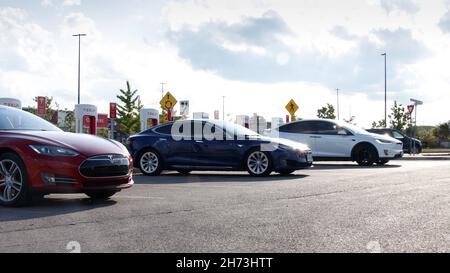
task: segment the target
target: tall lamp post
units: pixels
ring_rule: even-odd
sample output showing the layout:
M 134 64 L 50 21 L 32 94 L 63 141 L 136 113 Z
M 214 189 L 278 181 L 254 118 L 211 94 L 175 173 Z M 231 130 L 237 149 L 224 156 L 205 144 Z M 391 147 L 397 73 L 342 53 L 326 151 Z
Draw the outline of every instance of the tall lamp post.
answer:
M 80 85 L 81 79 L 80 81 L 81 64 L 81 37 L 87 36 L 87 34 L 76 34 L 72 36 L 74 37 L 78 37 L 79 42 L 78 59 L 78 104 L 80 104 Z
M 339 97 L 339 93 L 340 89 L 336 89 L 337 93 L 337 117 L 339 121 L 340 119 L 340 106 Z
M 385 80 L 385 125 L 387 128 L 387 54 L 386 52 L 380 55 L 384 56 L 384 62 L 385 68 L 384 72 Z
M 222 112 L 223 118 L 222 116 L 224 122 L 225 120 L 225 100 L 226 96 L 222 96 L 223 102 L 223 114 Z
M 419 106 L 423 105 L 423 101 L 422 101 L 415 99 L 410 99 L 410 101 L 414 103 L 415 107 L 415 119 L 414 123 L 415 123 L 414 129 L 413 138 L 416 138 L 417 132 L 417 118 L 418 106 Z M 413 141 L 413 149 L 412 153 L 415 154 L 416 152 L 415 141 Z
M 162 97 L 160 98 L 164 98 L 164 86 L 168 83 L 166 83 L 162 82 L 164 83 L 160 83 L 162 88 L 161 89 Z

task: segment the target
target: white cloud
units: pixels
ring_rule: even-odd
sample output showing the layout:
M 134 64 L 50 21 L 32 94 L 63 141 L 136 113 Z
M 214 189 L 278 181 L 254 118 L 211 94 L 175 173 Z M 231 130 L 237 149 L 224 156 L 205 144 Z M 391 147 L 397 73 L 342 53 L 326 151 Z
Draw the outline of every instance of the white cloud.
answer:
M 380 0 L 380 4 L 383 9 L 389 14 L 395 11 L 401 11 L 413 14 L 417 13 L 420 9 L 418 5 L 415 1 L 411 0 Z
M 41 0 L 41 5 L 44 6 L 80 6 L 81 4 L 81 0 Z
M 283 117 L 287 114 L 284 107 L 292 97 L 300 104 L 299 116 L 306 118 L 315 117 L 318 108 L 327 103 L 335 103 L 336 96 L 334 88 L 341 87 L 341 117 L 355 115 L 360 126 L 369 126 L 372 121 L 382 119 L 384 115 L 384 102 L 359 92 L 351 92 L 340 86 L 326 87 L 325 82 L 300 81 L 284 82 L 267 82 L 263 75 L 255 83 L 227 79 L 209 69 L 196 70 L 189 61 L 178 57 L 179 50 L 162 37 L 153 34 L 163 32 L 163 26 L 153 24 L 147 25 L 145 30 L 135 27 L 139 22 L 142 27 L 147 21 L 139 14 L 149 17 L 148 11 L 140 5 L 154 6 L 145 0 L 120 11 L 126 18 L 121 25 L 113 24 L 120 18 L 104 10 L 89 10 L 82 5 L 75 14 L 60 7 L 53 15 L 47 12 L 43 15 L 32 9 L 25 10 L 6 8 L 0 8 L 0 82 L 0 96 L 18 97 L 27 105 L 33 104 L 32 97 L 39 95 L 53 96 L 64 107 L 72 108 L 76 100 L 78 43 L 72 34 L 85 32 L 89 35 L 82 40 L 82 102 L 97 104 L 100 112 L 107 112 L 108 103 L 114 100 L 119 88 L 123 88 L 126 80 L 130 80 L 132 87 L 138 89 L 146 107 L 156 107 L 161 96 L 159 82 L 168 82 L 167 88 L 180 100 L 191 100 L 191 111 L 206 111 L 212 115 L 213 111 L 222 108 L 222 95 L 226 95 L 226 113 L 251 115 L 256 112 L 269 119 L 274 116 Z M 292 66 L 298 55 L 313 56 L 315 52 L 332 60 L 350 52 L 357 52 L 363 39 L 381 49 L 388 39 L 400 39 L 399 48 L 392 58 L 397 58 L 411 50 L 410 38 L 431 49 L 435 56 L 415 62 L 407 61 L 398 71 L 398 77 L 403 78 L 409 87 L 404 90 L 406 94 L 423 99 L 426 103 L 419 112 L 420 123 L 432 124 L 449 119 L 448 115 L 436 115 L 436 109 L 445 109 L 448 99 L 447 91 L 450 87 L 450 82 L 445 72 L 449 70 L 448 46 L 450 42 L 450 35 L 443 35 L 437 24 L 446 10 L 441 1 L 433 1 L 426 5 L 420 5 L 420 10 L 413 14 L 397 10 L 387 14 L 377 0 L 370 1 L 350 0 L 337 4 L 333 1 L 290 1 L 278 0 L 222 1 L 186 0 L 167 2 L 162 14 L 169 29 L 173 32 L 187 29 L 194 32 L 201 30 L 204 25 L 221 23 L 228 26 L 256 17 L 261 17 L 268 9 L 284 21 L 289 34 L 270 36 L 260 35 L 259 42 L 249 42 L 257 32 L 239 37 L 237 30 L 230 32 L 232 36 L 214 35 L 216 44 L 231 53 L 268 58 L 275 67 L 300 69 L 302 65 Z M 381 85 L 383 81 L 383 63 L 378 51 L 373 53 L 376 60 L 368 67 L 375 71 L 374 82 Z M 356 64 L 350 57 L 344 65 L 351 67 L 356 74 L 367 68 L 365 63 Z M 48 0 L 40 3 L 61 7 L 64 1 Z M 399 96 L 389 85 L 389 104 Z M 268 43 L 263 43 L 268 36 L 280 44 Z M 400 103 L 407 104 L 409 97 L 402 96 Z M 127 38 L 116 33 L 132 34 Z M 194 47 L 199 47 L 200 43 L 193 43 Z M 389 77 L 389 84 L 394 80 Z

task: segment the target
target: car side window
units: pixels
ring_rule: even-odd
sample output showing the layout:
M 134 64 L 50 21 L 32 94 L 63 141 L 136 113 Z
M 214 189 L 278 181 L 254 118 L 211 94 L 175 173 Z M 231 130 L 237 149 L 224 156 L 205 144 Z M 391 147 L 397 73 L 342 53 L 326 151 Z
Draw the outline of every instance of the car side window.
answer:
M 397 131 L 393 131 L 393 137 L 397 139 L 403 139 L 404 137 L 404 135 Z
M 321 121 L 316 123 L 317 129 L 317 134 L 326 135 L 337 135 L 338 133 L 338 125 L 333 123 L 324 121 Z
M 160 127 L 155 129 L 156 132 L 160 134 L 169 135 L 171 135 L 172 128 L 172 124 L 163 126 Z
M 306 121 L 302 122 L 296 122 L 285 125 L 281 127 L 280 127 L 279 131 L 281 132 L 288 133 L 310 134 L 314 134 L 316 130 L 315 129 L 314 122 L 310 121 Z

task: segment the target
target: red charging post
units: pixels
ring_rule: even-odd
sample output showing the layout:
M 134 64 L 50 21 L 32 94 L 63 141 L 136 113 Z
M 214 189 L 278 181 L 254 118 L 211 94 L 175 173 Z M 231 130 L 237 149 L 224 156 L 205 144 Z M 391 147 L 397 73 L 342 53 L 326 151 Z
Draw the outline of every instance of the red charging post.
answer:
M 110 116 L 111 128 L 110 130 L 111 134 L 110 138 L 113 139 L 114 139 L 114 121 L 117 117 L 117 103 L 110 103 Z
M 41 116 L 45 116 L 46 114 L 46 97 L 41 97 L 41 96 L 37 98 L 37 115 Z

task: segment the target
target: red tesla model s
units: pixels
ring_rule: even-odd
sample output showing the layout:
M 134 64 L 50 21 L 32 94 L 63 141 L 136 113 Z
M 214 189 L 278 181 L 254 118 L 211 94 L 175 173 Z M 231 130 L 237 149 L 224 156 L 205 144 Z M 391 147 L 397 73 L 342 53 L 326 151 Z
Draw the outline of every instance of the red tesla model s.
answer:
M 133 186 L 133 161 L 125 146 L 115 141 L 89 135 L 66 133 L 43 119 L 24 111 L 0 105 L 0 205 L 9 206 L 25 205 L 35 195 L 42 196 L 52 193 L 84 193 L 94 199 L 106 199 L 123 189 Z

